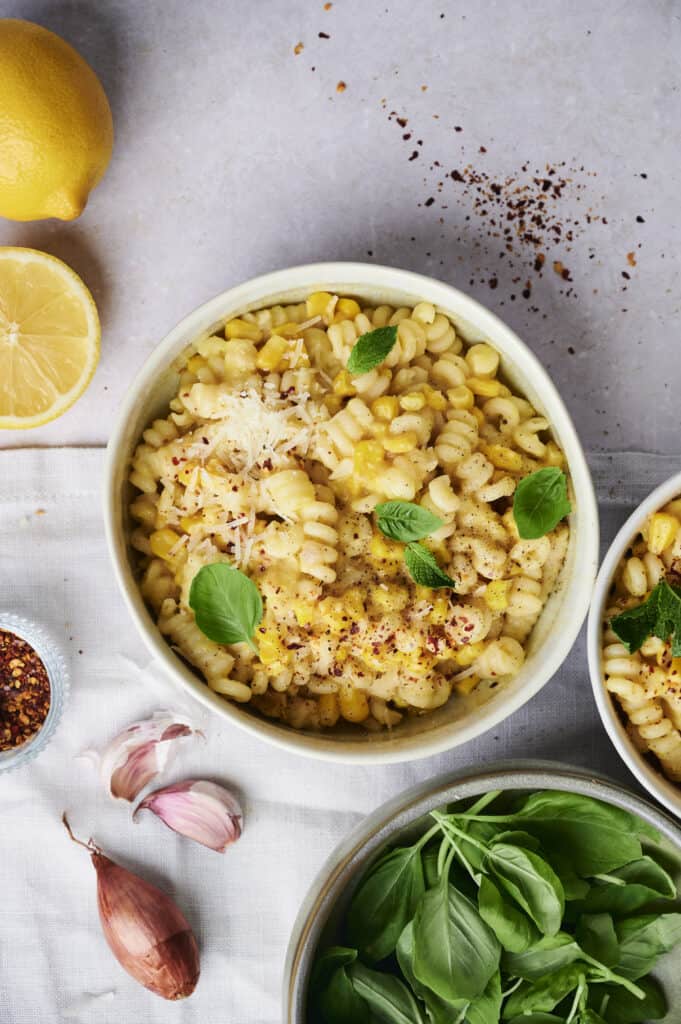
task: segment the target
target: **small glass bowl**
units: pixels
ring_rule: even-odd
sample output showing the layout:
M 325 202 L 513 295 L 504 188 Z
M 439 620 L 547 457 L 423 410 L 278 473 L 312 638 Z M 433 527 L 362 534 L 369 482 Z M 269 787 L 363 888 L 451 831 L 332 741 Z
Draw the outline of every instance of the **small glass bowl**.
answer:
M 65 660 L 54 639 L 39 625 L 15 614 L 0 611 L 0 630 L 12 633 L 22 639 L 33 648 L 44 664 L 50 683 L 50 709 L 42 726 L 33 737 L 15 748 L 0 752 L 0 774 L 23 766 L 41 753 L 52 738 L 61 718 L 64 706 L 68 698 L 70 687 L 70 680 Z

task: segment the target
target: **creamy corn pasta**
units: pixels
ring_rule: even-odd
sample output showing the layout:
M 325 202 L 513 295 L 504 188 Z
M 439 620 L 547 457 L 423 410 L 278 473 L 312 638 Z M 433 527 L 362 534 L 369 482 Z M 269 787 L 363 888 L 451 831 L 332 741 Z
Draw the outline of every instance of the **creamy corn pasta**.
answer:
M 642 604 L 662 580 L 676 587 L 681 586 L 681 496 L 649 517 L 619 565 L 613 582 L 610 600 L 604 616 L 603 667 L 606 688 L 616 699 L 627 721 L 627 730 L 638 750 L 654 755 L 666 776 L 673 781 L 681 784 L 681 657 L 673 657 L 671 640 L 652 636 L 645 640 L 639 650 L 630 652 L 612 627 L 611 620 L 624 611 Z
M 404 715 L 420 715 L 469 693 L 483 680 L 504 681 L 516 674 L 524 662 L 526 642 L 558 578 L 569 538 L 566 522 L 538 540 L 520 540 L 511 506 L 517 481 L 537 469 L 565 464 L 546 419 L 498 378 L 499 355 L 488 343 L 465 345 L 449 319 L 426 301 L 412 307 L 363 306 L 353 298 L 318 292 L 299 304 L 261 309 L 228 321 L 220 333 L 197 341 L 182 365 L 179 386 L 166 418 L 151 422 L 134 454 L 130 479 L 138 494 L 131 503 L 132 545 L 139 554 L 140 587 L 168 643 L 203 676 L 211 690 L 300 729 L 330 728 L 341 720 L 375 730 L 396 725 Z M 258 654 L 245 643 L 216 645 L 199 630 L 188 602 L 192 579 L 204 565 L 228 561 L 254 580 L 264 600 L 264 616 L 254 635 Z M 424 541 L 456 588 L 432 590 L 415 585 L 404 564 L 404 546 L 377 530 L 375 505 L 393 499 L 418 503 L 439 516 L 443 524 Z M 353 378 L 347 370 L 348 357 L 359 337 L 387 324 L 397 326 L 397 340 L 386 359 L 371 371 Z

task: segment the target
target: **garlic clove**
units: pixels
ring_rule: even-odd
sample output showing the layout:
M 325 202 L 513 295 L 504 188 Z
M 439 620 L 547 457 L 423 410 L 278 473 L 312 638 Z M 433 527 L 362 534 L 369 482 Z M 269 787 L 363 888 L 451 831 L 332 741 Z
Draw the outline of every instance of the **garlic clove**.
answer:
M 243 814 L 239 803 L 232 793 L 218 784 L 204 780 L 188 780 L 158 790 L 148 795 L 138 806 L 133 815 L 134 819 L 140 810 L 149 809 L 154 813 L 172 830 L 218 852 L 224 853 L 227 846 L 237 841 L 242 833 Z
M 157 711 L 149 718 L 133 723 L 112 739 L 100 755 L 92 751 L 87 751 L 81 756 L 98 759 L 101 779 L 111 798 L 132 802 L 147 785 L 166 767 L 175 751 L 175 741 L 198 732 L 187 716 L 165 709 Z

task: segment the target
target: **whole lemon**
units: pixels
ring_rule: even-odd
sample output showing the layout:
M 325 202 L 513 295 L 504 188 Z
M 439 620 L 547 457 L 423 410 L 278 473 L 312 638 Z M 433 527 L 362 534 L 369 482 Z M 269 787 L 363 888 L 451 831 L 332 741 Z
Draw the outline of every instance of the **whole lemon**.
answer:
M 0 19 L 0 216 L 19 221 L 34 220 L 51 217 L 67 220 L 75 219 L 84 209 L 90 192 L 103 176 L 110 160 L 113 143 L 113 129 L 111 111 L 101 83 L 92 69 L 72 47 L 56 34 L 32 22 L 16 19 Z

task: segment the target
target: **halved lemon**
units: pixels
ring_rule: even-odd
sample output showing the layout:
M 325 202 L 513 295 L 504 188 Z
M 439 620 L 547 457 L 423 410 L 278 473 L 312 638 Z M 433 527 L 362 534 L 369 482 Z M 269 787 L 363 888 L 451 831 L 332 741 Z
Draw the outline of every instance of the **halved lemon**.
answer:
M 94 300 L 80 277 L 62 261 L 48 254 L 32 249 L 16 247 L 0 247 L 0 429 L 19 429 L 39 426 L 61 415 L 82 395 L 94 374 L 100 351 L 100 323 Z

